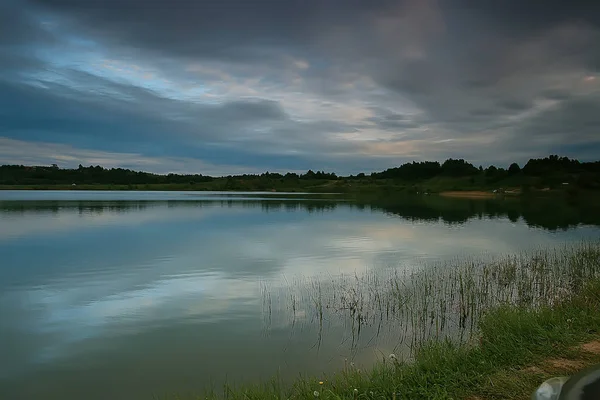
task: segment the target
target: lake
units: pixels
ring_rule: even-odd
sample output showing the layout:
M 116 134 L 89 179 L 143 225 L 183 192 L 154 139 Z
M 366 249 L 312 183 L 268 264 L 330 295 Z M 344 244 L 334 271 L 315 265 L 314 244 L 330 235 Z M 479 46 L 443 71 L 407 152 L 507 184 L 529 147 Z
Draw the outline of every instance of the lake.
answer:
M 302 305 L 312 300 L 306 298 L 291 310 L 285 302 L 300 287 L 320 288 L 337 279 L 398 268 L 419 270 L 429 265 L 469 257 L 486 257 L 600 238 L 600 216 L 596 206 L 552 200 L 460 200 L 430 196 L 349 200 L 334 196 L 270 193 L 166 192 L 0 191 L 0 399 L 144 399 L 173 394 L 199 393 L 208 388 L 267 379 L 277 374 L 285 380 L 303 373 L 314 375 L 336 371 L 349 362 L 366 366 L 397 348 L 397 337 L 367 329 L 358 339 L 342 318 L 319 321 Z

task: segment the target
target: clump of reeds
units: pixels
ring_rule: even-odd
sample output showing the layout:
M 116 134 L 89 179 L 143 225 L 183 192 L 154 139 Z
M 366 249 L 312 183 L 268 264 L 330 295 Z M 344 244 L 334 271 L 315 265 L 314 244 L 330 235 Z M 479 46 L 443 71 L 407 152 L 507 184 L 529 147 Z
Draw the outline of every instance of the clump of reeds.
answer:
M 272 292 L 265 290 L 268 308 L 265 312 L 270 317 L 275 311 L 292 317 L 291 327 L 296 325 L 295 317 L 299 308 L 308 313 L 307 323 L 318 323 L 319 343 L 323 333 L 323 321 L 335 320 L 347 326 L 352 336 L 352 345 L 356 345 L 365 327 L 372 327 L 369 333 L 378 336 L 384 333 L 395 335 L 397 343 L 412 349 L 418 348 L 420 343 L 432 339 L 463 343 L 470 340 L 477 334 L 478 322 L 486 311 L 496 306 L 511 305 L 533 309 L 553 305 L 566 300 L 587 282 L 600 277 L 600 244 L 595 242 L 527 252 L 513 255 L 478 260 L 470 259 L 424 266 L 417 269 L 401 268 L 373 271 L 360 275 L 334 277 L 325 281 L 315 279 L 308 282 L 298 281 L 282 289 L 285 293 L 277 296 L 277 310 L 273 309 Z

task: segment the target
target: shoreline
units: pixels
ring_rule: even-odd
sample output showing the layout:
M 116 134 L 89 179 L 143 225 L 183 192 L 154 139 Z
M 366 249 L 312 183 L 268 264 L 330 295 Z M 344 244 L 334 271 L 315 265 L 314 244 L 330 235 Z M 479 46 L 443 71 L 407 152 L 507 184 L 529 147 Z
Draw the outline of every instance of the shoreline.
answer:
M 483 191 L 445 191 L 439 193 L 440 196 L 447 197 L 459 198 L 478 199 L 486 199 L 493 198 L 497 197 L 497 194 L 491 192 Z
M 440 196 L 447 197 L 459 198 L 472 199 L 486 199 L 497 198 L 505 196 L 518 196 L 522 194 L 520 189 L 516 189 L 493 193 L 495 192 L 479 190 L 468 190 L 462 191 L 458 190 L 450 191 L 444 191 L 439 193 Z
M 476 329 L 466 342 L 457 343 L 436 337 L 415 344 L 413 356 L 403 360 L 392 354 L 382 354 L 374 365 L 363 370 L 351 364 L 339 372 L 328 375 L 299 377 L 290 385 L 276 378 L 251 385 L 225 385 L 223 392 L 198 393 L 198 399 L 262 399 L 271 398 L 340 400 L 371 399 L 412 399 L 449 398 L 475 400 L 506 398 L 528 399 L 543 382 L 552 377 L 572 375 L 587 367 L 600 363 L 600 285 L 600 243 L 595 243 L 563 250 L 560 256 L 554 256 L 551 249 L 539 254 L 531 254 L 516 266 L 511 256 L 505 259 L 506 265 L 493 263 L 487 265 L 489 274 L 473 275 L 469 268 L 458 270 L 441 280 L 432 275 L 422 275 L 422 287 L 430 288 L 438 282 L 453 293 L 459 288 L 447 282 L 469 282 L 474 285 L 464 299 L 468 308 L 462 308 L 461 303 L 455 304 L 461 312 L 476 313 L 481 316 L 476 325 Z M 525 297 L 512 298 L 510 303 L 500 302 L 488 308 L 471 309 L 471 305 L 502 294 L 505 283 L 512 289 L 521 288 Z M 529 284 L 536 286 L 539 279 L 545 279 L 558 285 L 559 290 L 551 285 L 538 294 L 538 300 L 528 298 Z M 411 294 L 430 295 L 418 290 L 410 293 L 391 293 L 394 299 L 398 298 L 405 312 L 411 313 L 411 305 L 406 303 Z M 375 285 L 378 294 L 384 294 L 386 288 L 382 285 L 368 281 Z M 429 313 L 426 309 L 423 328 L 429 325 Z M 417 321 L 423 309 L 414 310 Z M 482 283 L 486 289 L 484 294 L 478 295 Z M 488 284 L 497 285 L 498 292 L 494 292 Z M 554 276 L 566 279 L 554 283 Z M 532 267 L 532 259 L 541 264 Z M 523 286 L 525 277 L 532 281 Z

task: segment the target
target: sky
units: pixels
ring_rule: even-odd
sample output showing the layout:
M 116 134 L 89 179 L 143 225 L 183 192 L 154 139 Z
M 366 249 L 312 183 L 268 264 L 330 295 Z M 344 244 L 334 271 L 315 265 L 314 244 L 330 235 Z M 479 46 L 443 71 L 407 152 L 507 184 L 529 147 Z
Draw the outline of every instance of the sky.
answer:
M 129 168 L 161 173 L 197 173 L 217 175 L 244 173 L 324 170 L 344 174 L 376 171 L 413 161 L 464 158 L 478 165 L 524 163 L 530 158 L 558 154 L 590 161 L 600 158 L 600 3 L 592 1 L 519 0 L 104 0 L 0 0 L 0 164 L 50 165 L 75 168 L 79 164 Z

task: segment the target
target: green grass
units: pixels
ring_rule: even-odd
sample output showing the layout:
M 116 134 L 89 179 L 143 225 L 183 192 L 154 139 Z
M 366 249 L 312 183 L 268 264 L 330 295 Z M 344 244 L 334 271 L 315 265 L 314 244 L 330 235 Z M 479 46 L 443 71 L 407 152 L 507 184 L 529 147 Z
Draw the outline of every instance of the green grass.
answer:
M 383 277 L 369 274 L 336 281 L 328 288 L 316 283 L 305 285 L 305 297 L 298 294 L 285 297 L 292 300 L 291 307 L 298 307 L 295 299 L 306 298 L 311 303 L 318 318 L 322 319 L 324 312 L 339 313 L 360 323 L 369 323 L 378 318 L 389 324 L 399 321 L 410 324 L 415 336 L 409 339 L 412 350 L 410 357 L 403 361 L 396 357 L 382 356 L 380 361 L 365 371 L 351 365 L 330 376 L 300 377 L 290 385 L 277 378 L 251 386 L 238 387 L 226 386 L 197 397 L 204 399 L 351 399 L 459 399 L 476 395 L 480 398 L 528 398 L 533 390 L 550 375 L 523 372 L 524 366 L 541 365 L 549 358 L 574 358 L 586 364 L 600 362 L 600 357 L 587 356 L 573 346 L 600 336 L 600 243 L 584 243 L 579 245 L 500 258 L 480 264 L 475 261 L 424 269 L 407 275 L 391 272 Z M 269 313 L 272 308 L 271 294 L 267 294 Z
M 520 307 L 502 307 L 488 312 L 480 322 L 480 343 L 472 346 L 463 345 L 459 346 L 447 341 L 425 343 L 418 350 L 413 361 L 408 364 L 387 360 L 366 371 L 350 368 L 330 377 L 300 379 L 290 387 L 286 387 L 275 379 L 268 383 L 246 388 L 226 388 L 220 396 L 216 392 L 201 398 L 260 399 L 315 399 L 315 390 L 321 399 L 392 399 L 395 395 L 397 399 L 448 399 L 465 398 L 470 395 L 496 391 L 493 398 L 511 398 L 516 395 L 514 388 L 486 389 L 490 378 L 509 369 L 513 369 L 512 381 L 520 379 L 519 373 L 515 368 L 537 363 L 548 357 L 573 357 L 572 346 L 593 337 L 597 332 L 590 327 L 600 327 L 600 280 L 595 280 L 582 288 L 581 292 L 567 301 L 553 307 L 545 306 L 537 310 Z M 536 386 L 520 388 L 527 396 Z M 538 385 L 542 381 L 531 381 L 529 385 Z
M 41 181 L 7 185 L 0 185 L 0 190 L 142 190 L 227 191 L 268 191 L 362 193 L 379 193 L 384 192 L 407 193 L 437 193 L 447 191 L 467 191 L 474 190 L 491 191 L 500 188 L 510 188 L 517 189 L 525 185 L 534 188 L 549 187 L 542 183 L 540 179 L 521 175 L 509 177 L 498 181 L 489 181 L 482 173 L 471 177 L 452 177 L 440 176 L 429 179 L 421 180 L 389 179 L 375 179 L 370 177 L 358 178 L 340 178 L 335 180 L 323 179 L 273 179 L 251 178 L 216 178 L 210 181 L 179 183 L 129 184 L 91 183 L 74 185 L 67 183 L 57 183 Z M 565 193 L 569 190 L 577 192 L 577 186 L 573 184 L 567 188 L 560 185 L 552 185 L 552 193 Z

